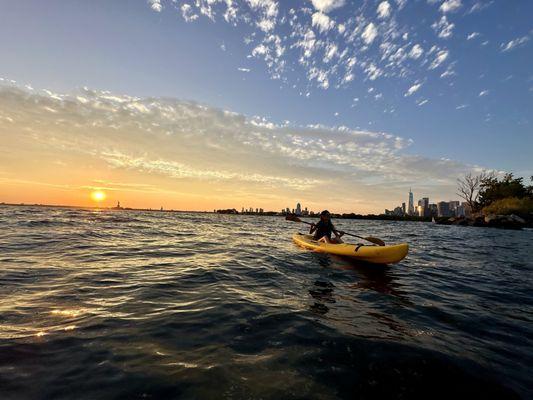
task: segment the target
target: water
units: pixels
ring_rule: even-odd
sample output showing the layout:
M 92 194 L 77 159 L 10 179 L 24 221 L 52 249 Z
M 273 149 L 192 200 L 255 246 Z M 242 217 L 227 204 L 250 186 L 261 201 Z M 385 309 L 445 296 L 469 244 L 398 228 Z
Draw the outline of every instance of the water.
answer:
M 274 217 L 93 210 L 2 206 L 0 214 L 0 399 L 32 398 L 79 399 L 113 398 L 270 399 L 403 398 L 451 398 L 470 394 L 475 397 L 528 398 L 533 388 L 530 368 L 533 360 L 533 232 L 440 226 L 425 223 L 365 221 L 336 221 L 339 228 L 380 237 L 389 243 L 406 241 L 412 246 L 407 260 L 388 268 L 370 268 L 332 256 L 313 253 L 296 247 L 290 240 L 292 232 L 306 227 Z

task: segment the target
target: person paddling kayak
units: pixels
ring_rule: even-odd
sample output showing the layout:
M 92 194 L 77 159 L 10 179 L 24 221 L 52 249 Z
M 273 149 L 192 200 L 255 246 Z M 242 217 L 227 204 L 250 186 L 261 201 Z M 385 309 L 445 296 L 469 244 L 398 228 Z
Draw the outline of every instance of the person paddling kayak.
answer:
M 343 243 L 341 237 L 345 233 L 341 231 L 337 231 L 331 221 L 331 216 L 329 211 L 325 210 L 320 213 L 320 221 L 316 224 L 311 224 L 310 232 L 309 233 L 314 235 L 314 239 L 321 242 L 330 243 Z M 335 238 L 331 238 L 332 232 L 335 236 Z

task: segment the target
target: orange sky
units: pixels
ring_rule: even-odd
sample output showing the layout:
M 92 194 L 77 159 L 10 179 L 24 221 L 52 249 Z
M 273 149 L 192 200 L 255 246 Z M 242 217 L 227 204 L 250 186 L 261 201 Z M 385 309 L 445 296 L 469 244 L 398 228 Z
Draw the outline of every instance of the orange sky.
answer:
M 433 160 L 406 154 L 407 140 L 383 133 L 356 131 L 343 127 L 300 127 L 278 126 L 262 120 L 179 100 L 157 99 L 141 99 L 85 89 L 69 94 L 60 94 L 0 85 L 0 201 L 12 203 L 32 203 L 95 206 L 90 193 L 98 188 L 108 195 L 102 206 L 115 206 L 118 200 L 123 207 L 192 210 L 251 207 L 277 211 L 300 203 L 316 212 L 325 208 L 338 212 L 377 213 L 406 201 L 409 187 L 415 185 L 415 196 L 429 195 L 432 200 L 444 193 L 443 199 L 455 198 L 455 178 L 468 167 L 449 160 Z

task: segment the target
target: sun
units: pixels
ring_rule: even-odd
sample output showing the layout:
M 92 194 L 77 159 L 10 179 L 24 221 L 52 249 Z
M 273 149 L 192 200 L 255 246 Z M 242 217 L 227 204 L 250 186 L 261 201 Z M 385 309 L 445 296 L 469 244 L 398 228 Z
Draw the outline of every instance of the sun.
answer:
M 100 190 L 96 190 L 92 192 L 91 193 L 91 198 L 96 202 L 100 202 L 106 199 L 106 193 Z

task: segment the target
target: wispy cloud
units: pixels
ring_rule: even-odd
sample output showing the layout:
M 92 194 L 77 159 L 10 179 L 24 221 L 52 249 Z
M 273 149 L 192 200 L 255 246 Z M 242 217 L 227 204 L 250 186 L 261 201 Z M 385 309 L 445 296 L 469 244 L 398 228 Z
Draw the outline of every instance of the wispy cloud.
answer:
M 440 19 L 431 25 L 433 29 L 437 32 L 439 38 L 443 38 L 445 39 L 450 38 L 453 34 L 453 30 L 455 26 L 455 24 L 448 21 L 447 17 L 444 14 Z
M 447 0 L 443 2 L 439 8 L 443 13 L 453 12 L 458 10 L 462 5 L 461 0 Z
M 276 0 L 220 0 L 198 1 L 186 0 L 177 7 L 184 21 L 191 23 L 203 18 L 208 21 L 226 23 L 236 27 L 245 26 L 250 33 L 243 39 L 251 57 L 264 61 L 271 78 L 279 81 L 281 85 L 300 86 L 301 95 L 308 96 L 313 86 L 323 89 L 346 87 L 361 79 L 372 81 L 382 78 L 403 80 L 406 75 L 417 75 L 422 80 L 433 69 L 426 66 L 432 63 L 430 52 L 424 51 L 421 44 L 411 41 L 412 37 L 421 37 L 422 26 L 410 25 L 401 16 L 406 0 L 382 0 L 370 7 L 341 0 L 317 0 L 305 1 L 297 7 L 289 3 L 281 5 Z M 419 41 L 428 49 L 437 45 L 440 51 L 450 51 L 441 43 L 437 43 L 452 36 L 455 25 L 447 20 L 447 15 L 458 8 L 457 0 L 449 0 L 441 5 L 446 14 L 433 24 L 437 36 Z M 307 78 L 293 80 L 296 75 Z M 176 9 L 175 5 L 164 10 Z
M 519 46 L 523 45 L 529 41 L 529 36 L 524 36 L 517 38 L 510 41 L 506 43 L 502 43 L 500 47 L 503 53 L 514 49 Z
M 378 34 L 375 25 L 371 22 L 370 22 L 363 31 L 361 36 L 364 42 L 368 45 L 372 43 Z
M 345 0 L 311 0 L 312 3 L 314 7 L 318 10 L 322 12 L 327 13 L 333 10 L 341 7 L 345 5 Z
M 412 85 L 406 92 L 403 97 L 407 97 L 412 95 L 420 89 L 422 85 L 423 84 L 419 83 Z
M 415 181 L 445 189 L 454 186 L 456 176 L 472 167 L 450 160 L 437 160 L 407 153 L 412 140 L 387 133 L 353 129 L 343 126 L 330 127 L 321 125 L 299 126 L 284 123 L 278 124 L 259 117 L 248 117 L 228 111 L 180 100 L 132 97 L 84 88 L 69 94 L 38 91 L 0 85 L 0 110 L 11 122 L 0 120 L 0 132 L 9 151 L 15 154 L 26 154 L 31 158 L 38 157 L 44 164 L 49 156 L 52 161 L 69 157 L 88 158 L 87 163 L 105 166 L 111 170 L 154 187 L 155 183 L 164 188 L 184 185 L 194 194 L 198 185 L 209 185 L 222 195 L 228 195 L 242 187 L 259 195 L 275 195 L 281 198 L 295 196 L 311 199 L 325 190 L 353 196 L 361 189 L 377 199 L 385 193 L 366 183 L 368 179 L 385 184 L 403 182 L 407 185 Z M 66 166 L 54 166 L 67 169 L 75 175 L 77 163 L 68 162 Z M 0 169 L 11 170 L 7 160 L 0 160 Z M 408 90 L 413 93 L 419 90 L 421 84 L 415 84 Z M 416 104 L 422 105 L 428 102 L 423 99 Z M 20 170 L 13 172 L 24 176 Z
M 409 56 L 414 59 L 416 59 L 420 58 L 423 54 L 423 48 L 418 44 L 414 44 L 409 53 Z
M 493 0 L 477 0 L 471 7 L 467 13 L 468 14 L 469 14 L 481 11 L 491 6 L 494 2 Z
M 387 1 L 383 1 L 378 5 L 377 9 L 377 13 L 379 18 L 383 19 L 388 18 L 391 14 L 391 7 L 389 2 Z
M 162 7 L 161 0 L 149 0 L 150 5 L 152 9 L 153 10 L 157 12 L 161 12 L 162 11 Z
M 312 26 L 316 27 L 319 31 L 324 32 L 325 32 L 333 28 L 335 24 L 333 20 L 328 17 L 325 13 L 319 12 L 315 12 L 312 16 Z
M 449 52 L 446 50 L 441 50 L 437 52 L 437 53 L 429 68 L 432 69 L 438 68 L 448 57 L 449 56 Z

